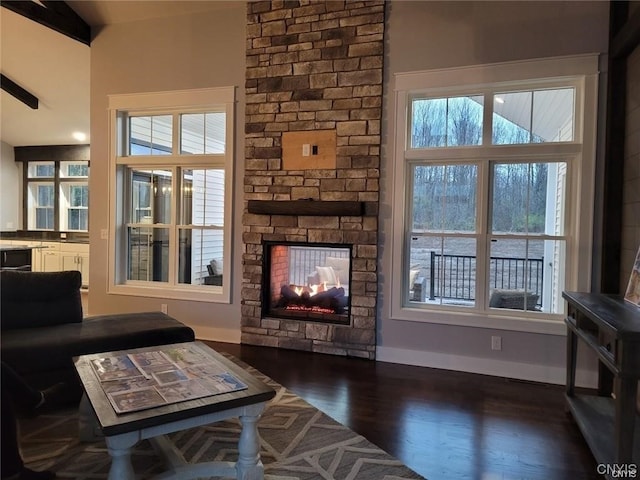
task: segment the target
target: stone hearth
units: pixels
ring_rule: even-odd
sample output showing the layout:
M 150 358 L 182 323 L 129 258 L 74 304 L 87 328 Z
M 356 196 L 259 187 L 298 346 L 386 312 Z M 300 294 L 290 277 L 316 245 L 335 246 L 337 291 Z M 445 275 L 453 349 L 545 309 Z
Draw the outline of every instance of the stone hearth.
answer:
M 245 205 L 243 220 L 242 342 L 246 343 L 369 358 L 374 359 L 378 277 L 377 246 L 383 50 L 384 1 L 301 1 L 248 2 L 247 25 Z M 261 283 L 264 264 L 263 247 L 265 241 L 352 245 L 351 304 L 348 326 L 263 316 Z M 336 131 L 335 168 L 283 170 L 283 132 Z M 292 201 L 311 198 L 315 202 L 362 202 L 368 206 L 360 215 L 321 214 L 317 212 L 249 213 L 248 201 Z

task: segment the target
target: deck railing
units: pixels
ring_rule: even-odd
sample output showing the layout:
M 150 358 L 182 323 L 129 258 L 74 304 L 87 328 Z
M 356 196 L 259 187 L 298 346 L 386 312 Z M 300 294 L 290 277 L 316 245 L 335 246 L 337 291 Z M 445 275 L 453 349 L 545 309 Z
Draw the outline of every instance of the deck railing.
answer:
M 430 254 L 430 264 L 428 270 L 429 287 L 428 294 L 431 301 L 439 297 L 454 300 L 475 301 L 475 282 L 476 256 L 439 254 L 433 251 Z M 543 290 L 543 276 L 544 258 L 531 259 L 508 257 L 490 257 L 489 275 L 489 287 L 493 289 L 518 290 L 524 290 L 538 295 L 537 306 L 542 306 Z

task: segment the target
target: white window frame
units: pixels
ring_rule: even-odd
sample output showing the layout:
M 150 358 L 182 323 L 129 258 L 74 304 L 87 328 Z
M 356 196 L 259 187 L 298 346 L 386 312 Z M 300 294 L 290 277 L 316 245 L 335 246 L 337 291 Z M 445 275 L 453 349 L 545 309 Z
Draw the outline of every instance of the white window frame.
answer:
M 87 229 L 71 229 L 69 226 L 69 221 L 68 216 L 70 211 L 84 211 L 88 212 L 88 180 L 82 181 L 65 181 L 61 182 L 59 191 L 60 213 L 60 226 L 61 230 L 72 232 L 84 232 L 88 231 L 88 217 L 87 220 Z M 72 187 L 85 187 L 87 190 L 87 205 L 75 206 L 71 206 L 70 198 L 72 197 L 71 192 Z M 74 177 L 69 177 L 73 180 Z
M 543 78 L 550 87 L 569 84 L 576 87 L 575 128 L 574 141 L 546 144 L 486 145 L 481 149 L 470 147 L 442 147 L 430 150 L 429 159 L 437 159 L 438 151 L 447 159 L 478 161 L 522 159 L 531 156 L 533 162 L 545 155 L 560 161 L 568 161 L 567 196 L 565 206 L 565 229 L 567 240 L 567 251 L 565 269 L 565 290 L 588 290 L 590 286 L 597 123 L 598 69 L 598 55 L 585 55 L 540 59 L 396 74 L 394 78 L 395 101 L 391 131 L 393 159 L 393 192 L 391 278 L 399 279 L 406 278 L 403 259 L 406 235 L 410 228 L 405 215 L 410 184 L 408 163 L 423 158 L 418 150 L 409 148 L 409 108 L 412 95 L 422 92 L 435 95 L 458 95 L 475 94 L 485 88 L 541 88 Z M 562 335 L 566 333 L 562 314 L 493 309 L 489 309 L 483 294 L 474 308 L 459 308 L 443 305 L 422 305 L 418 308 L 404 302 L 406 285 L 399 281 L 390 286 L 390 319 Z M 479 172 L 478 216 L 481 223 L 487 224 L 488 206 L 488 172 Z M 487 250 L 486 242 L 481 240 L 477 244 L 478 269 L 482 269 Z M 477 232 L 480 238 L 486 237 L 486 232 Z M 490 132 L 483 132 L 485 140 L 490 137 Z
M 108 293 L 113 294 L 207 302 L 230 303 L 232 278 L 230 260 L 223 263 L 223 286 L 180 284 L 170 279 L 169 283 L 160 282 L 126 281 L 126 247 L 121 240 L 126 225 L 121 201 L 127 188 L 125 174 L 126 167 L 169 168 L 176 166 L 187 168 L 224 168 L 225 173 L 223 250 L 225 258 L 232 258 L 233 177 L 235 114 L 235 87 L 229 87 L 134 94 L 109 95 L 109 148 L 110 178 L 109 195 L 110 217 L 108 265 Z M 121 130 L 123 126 L 119 119 L 122 111 L 129 115 L 157 115 L 167 113 L 175 114 L 208 111 L 224 111 L 226 115 L 225 138 L 225 152 L 221 154 L 179 155 L 181 163 L 176 163 L 176 156 L 147 155 L 122 156 L 125 147 L 122 143 L 126 138 Z M 177 269 L 178 256 L 171 256 L 170 272 Z M 177 216 L 177 195 L 173 195 L 172 216 Z M 180 132 L 174 129 L 173 136 L 174 145 L 178 145 Z

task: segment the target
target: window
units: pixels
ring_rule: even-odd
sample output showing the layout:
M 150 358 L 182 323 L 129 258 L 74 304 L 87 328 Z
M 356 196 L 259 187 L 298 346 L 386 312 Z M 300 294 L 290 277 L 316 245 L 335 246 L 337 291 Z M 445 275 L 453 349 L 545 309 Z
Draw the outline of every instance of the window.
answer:
M 26 164 L 26 217 L 28 230 L 79 231 L 88 232 L 88 208 L 89 196 L 88 187 L 89 161 L 31 161 Z
M 572 74 L 562 76 L 553 70 L 562 68 L 557 60 L 535 61 L 523 68 L 521 78 L 516 79 L 506 63 L 468 69 L 466 77 L 458 70 L 398 75 L 396 164 L 403 165 L 404 174 L 397 177 L 395 188 L 394 229 L 398 247 L 393 253 L 395 277 L 405 281 L 393 287 L 392 315 L 398 318 L 426 320 L 422 312 L 431 312 L 429 319 L 451 323 L 500 326 L 500 320 L 487 322 L 487 318 L 520 318 L 530 321 L 559 320 L 564 309 L 562 290 L 576 288 L 583 274 L 588 277 L 587 265 L 575 261 L 581 246 L 570 240 L 590 237 L 590 231 L 580 238 L 580 226 L 589 225 L 590 208 L 580 209 L 581 204 L 591 205 L 590 189 L 578 190 L 570 179 L 592 181 L 593 141 L 581 141 L 595 138 L 594 125 L 586 121 L 595 110 L 594 60 L 576 59 Z M 583 131 L 585 125 L 594 130 Z
M 116 154 L 112 160 L 116 182 L 111 201 L 118 234 L 113 239 L 113 256 L 110 291 L 118 293 L 211 301 L 229 301 L 229 262 L 222 262 L 223 257 L 230 258 L 231 213 L 229 208 L 231 195 L 230 172 L 232 164 L 233 89 L 209 89 L 204 90 L 131 96 L 115 96 L 111 98 L 112 121 L 114 126 L 112 141 Z M 221 281 L 212 282 L 210 270 L 213 263 L 224 266 Z

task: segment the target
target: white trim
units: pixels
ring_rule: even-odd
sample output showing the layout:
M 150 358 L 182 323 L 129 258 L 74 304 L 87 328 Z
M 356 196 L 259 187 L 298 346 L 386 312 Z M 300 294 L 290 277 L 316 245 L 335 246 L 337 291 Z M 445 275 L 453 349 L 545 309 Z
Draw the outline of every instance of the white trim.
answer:
M 557 78 L 598 74 L 599 54 L 586 54 L 582 55 L 555 57 L 478 65 L 401 73 L 395 74 L 395 91 L 421 90 L 425 88 L 425 79 L 428 79 L 429 88 L 446 87 L 468 87 L 471 91 L 478 85 L 484 85 L 493 83 L 520 82 L 538 78 L 548 78 L 552 81 Z
M 241 344 L 241 333 L 240 328 L 231 329 L 225 328 L 218 328 L 213 325 L 209 325 L 205 326 L 201 325 L 190 325 L 195 333 L 195 337 L 199 340 L 206 341 L 223 342 L 235 344 Z
M 169 91 L 138 93 L 108 95 L 108 110 L 120 110 L 133 111 L 139 109 L 145 110 L 146 112 L 163 109 L 192 109 L 196 107 L 199 109 L 211 105 L 234 102 L 235 100 L 235 87 L 204 88 L 202 89 Z
M 441 310 L 405 307 L 395 314 L 392 320 L 457 326 L 461 326 L 533 333 L 561 336 L 566 335 L 566 327 L 563 322 L 563 315 L 550 315 L 540 318 L 541 314 L 507 310 L 499 313 L 496 308 L 489 314 L 469 309 L 469 312 L 443 308 Z
M 222 87 L 201 89 L 143 93 L 108 95 L 109 133 L 108 151 L 109 157 L 109 203 L 108 278 L 107 293 L 111 294 L 220 303 L 231 303 L 231 262 L 224 262 L 223 271 L 224 285 L 220 287 L 214 286 L 196 286 L 185 284 L 169 284 L 162 282 L 126 282 L 117 276 L 125 267 L 122 254 L 119 266 L 115 264 L 118 258 L 120 237 L 123 226 L 123 209 L 117 207 L 119 191 L 127 184 L 118 166 L 140 166 L 147 168 L 151 165 L 156 166 L 205 167 L 224 168 L 225 175 L 224 188 L 224 257 L 232 259 L 233 201 L 234 190 L 233 177 L 235 122 L 235 87 Z M 166 110 L 173 115 L 186 112 L 210 110 L 226 112 L 225 141 L 225 154 L 150 156 L 119 156 L 123 145 L 115 143 L 126 137 L 125 124 L 119 120 L 119 112 L 155 113 Z M 174 258 L 174 263 L 169 265 L 169 278 L 174 278 L 178 260 Z M 172 206 L 172 225 L 175 225 L 177 210 L 175 197 Z M 177 143 L 178 129 L 174 128 L 174 147 Z
M 393 186 L 392 199 L 391 273 L 394 278 L 403 278 L 403 258 L 408 227 L 405 223 L 408 197 L 407 163 L 424 159 L 436 160 L 485 162 L 503 157 L 538 160 L 545 157 L 567 162 L 569 171 L 565 209 L 565 233 L 567 253 L 564 285 L 567 290 L 588 290 L 590 285 L 593 212 L 589 209 L 579 209 L 579 205 L 593 205 L 597 125 L 597 92 L 599 58 L 597 54 L 529 60 L 395 74 L 393 90 L 395 94 L 393 120 L 390 124 Z M 576 88 L 575 123 L 574 142 L 527 145 L 487 145 L 480 147 L 451 147 L 440 149 L 410 149 L 407 144 L 410 98 L 417 92 L 454 90 L 458 93 L 504 86 L 540 85 L 541 81 L 549 85 L 571 84 Z M 558 335 L 565 335 L 562 314 L 552 314 L 506 311 L 497 312 L 484 310 L 484 300 L 480 299 L 475 308 L 467 310 L 426 305 L 420 308 L 405 306 L 403 295 L 405 282 L 392 282 L 386 287 L 390 300 L 387 307 L 389 319 L 396 320 L 468 326 Z M 486 215 L 486 199 L 479 195 L 477 208 L 480 215 Z M 477 256 L 485 255 L 480 241 Z M 479 174 L 486 174 L 481 167 Z M 475 235 L 485 235 L 479 231 Z
M 456 371 L 545 383 L 561 385 L 566 385 L 566 368 L 557 366 L 547 366 L 536 364 L 505 361 L 490 358 L 476 357 L 436 352 L 421 351 L 390 347 L 377 346 L 376 351 L 376 361 Z M 576 373 L 576 387 L 595 388 L 597 384 L 597 372 L 588 370 L 578 369 Z

